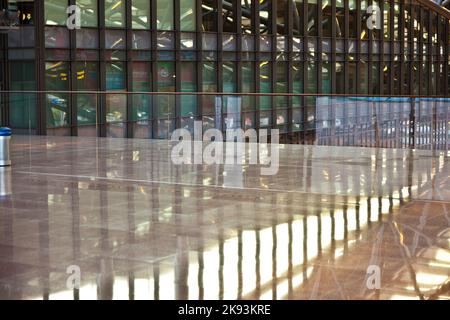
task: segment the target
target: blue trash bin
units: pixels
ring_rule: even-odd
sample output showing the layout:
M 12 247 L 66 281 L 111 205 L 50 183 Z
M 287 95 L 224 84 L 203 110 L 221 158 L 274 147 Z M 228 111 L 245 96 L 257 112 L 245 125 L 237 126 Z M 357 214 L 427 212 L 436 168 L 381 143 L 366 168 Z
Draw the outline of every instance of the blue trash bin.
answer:
M 4 167 L 5 166 L 10 166 L 11 164 L 10 151 L 10 142 L 12 133 L 10 128 L 7 128 L 4 127 L 0 128 L 0 166 Z

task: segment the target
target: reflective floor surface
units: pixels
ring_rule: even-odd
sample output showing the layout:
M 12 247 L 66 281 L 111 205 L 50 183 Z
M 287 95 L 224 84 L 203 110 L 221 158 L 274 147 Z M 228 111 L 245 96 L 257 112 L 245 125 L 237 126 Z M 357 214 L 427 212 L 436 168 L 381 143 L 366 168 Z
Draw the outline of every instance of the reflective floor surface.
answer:
M 12 150 L 13 168 L 0 170 L 0 299 L 450 299 L 450 153 L 444 152 L 339 147 L 279 146 L 280 168 L 276 176 L 262 176 L 258 165 L 189 165 L 177 166 L 171 163 L 171 143 L 164 141 L 56 137 L 13 137 Z M 73 289 L 74 279 L 69 272 L 78 269 L 81 273 L 80 289 Z

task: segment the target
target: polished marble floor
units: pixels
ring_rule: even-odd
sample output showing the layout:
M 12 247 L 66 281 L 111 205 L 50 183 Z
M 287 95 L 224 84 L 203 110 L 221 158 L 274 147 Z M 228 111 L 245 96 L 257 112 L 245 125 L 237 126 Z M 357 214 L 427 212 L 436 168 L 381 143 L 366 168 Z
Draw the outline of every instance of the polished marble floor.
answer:
M 0 299 L 450 299 L 450 153 L 444 152 L 339 147 L 279 146 L 280 168 L 276 176 L 262 176 L 258 165 L 173 165 L 170 155 L 173 144 L 163 141 L 57 137 L 15 136 L 12 142 L 12 168 L 0 169 Z M 67 270 L 72 266 L 80 267 L 81 276 L 80 289 L 71 289 Z M 373 283 L 373 269 L 379 279 Z

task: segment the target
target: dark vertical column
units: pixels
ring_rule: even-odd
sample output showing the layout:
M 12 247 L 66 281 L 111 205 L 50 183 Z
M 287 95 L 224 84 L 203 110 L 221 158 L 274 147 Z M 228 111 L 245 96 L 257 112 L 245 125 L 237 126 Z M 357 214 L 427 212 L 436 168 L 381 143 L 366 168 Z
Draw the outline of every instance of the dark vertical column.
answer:
M 69 30 L 70 55 L 70 68 L 69 75 L 70 73 L 69 90 L 72 91 L 76 91 L 77 72 L 76 53 L 76 30 Z M 77 95 L 73 93 L 68 96 L 69 103 L 70 121 L 70 132 L 71 136 L 78 136 L 77 113 Z M 76 0 L 69 0 L 69 6 L 76 5 Z
M 202 73 L 203 67 L 203 56 L 202 52 L 203 48 L 202 32 L 203 26 L 202 27 L 203 22 L 202 15 L 203 17 L 202 6 L 202 0 L 196 0 L 196 28 L 197 32 L 196 36 L 197 52 L 196 74 L 197 86 L 197 92 L 203 92 L 203 77 Z M 203 115 L 203 96 L 197 96 L 198 110 L 198 116 L 196 120 L 202 121 Z
M 303 36 L 303 55 L 302 59 L 303 61 L 302 65 L 303 69 L 302 71 L 303 77 L 303 92 L 306 93 L 306 91 L 308 80 L 307 70 L 308 70 L 307 66 L 308 62 L 308 27 L 307 29 L 308 21 L 308 1 L 303 0 L 303 12 L 302 23 L 303 32 L 301 33 Z M 303 118 L 303 124 L 301 142 L 305 145 L 307 134 L 307 119 L 308 117 L 307 112 L 307 108 L 306 104 L 307 100 L 305 96 L 302 99 L 303 115 L 302 120 Z
M 198 250 L 197 256 L 198 258 L 198 274 L 197 278 L 198 286 L 199 293 L 198 300 L 204 300 L 204 284 L 203 280 L 204 274 L 204 259 L 205 237 L 202 227 L 199 227 L 199 234 L 197 238 Z M 197 201 L 195 206 L 197 213 L 196 217 L 196 221 L 198 226 L 204 226 L 204 207 L 201 200 Z M 205 191 L 204 188 L 196 188 L 195 192 L 195 196 L 198 199 L 204 199 L 204 195 Z M 203 181 L 203 173 L 199 171 L 196 176 L 198 185 L 202 185 Z M 196 297 L 190 297 L 193 299 Z
M 49 268 L 50 254 L 49 256 L 50 248 L 50 239 L 49 212 L 48 205 L 46 205 L 46 209 L 39 218 L 38 226 L 39 230 L 39 265 L 44 267 L 42 267 L 39 272 L 40 276 L 40 286 L 43 291 L 43 300 L 49 300 L 50 290 L 50 272 Z M 41 187 L 48 188 L 47 184 Z
M 152 29 L 151 38 L 151 53 L 152 61 L 151 65 L 152 71 L 152 91 L 157 93 L 158 89 L 157 83 L 158 79 L 157 61 L 158 59 L 157 42 L 157 22 L 156 24 L 157 16 L 157 0 L 151 0 L 151 31 Z M 151 128 L 152 132 L 151 137 L 153 139 L 157 138 L 158 115 L 157 96 L 154 94 L 151 100 L 152 110 L 152 124 Z
M 177 245 L 175 259 L 175 296 L 176 300 L 187 300 L 189 297 L 188 276 L 189 270 L 189 245 L 187 236 L 177 236 Z
M 332 23 L 331 28 L 332 26 L 331 51 L 330 57 L 331 73 L 331 93 L 335 94 L 336 92 L 336 35 L 337 31 L 336 16 L 336 1 L 331 1 L 332 9 Z
M 241 4 L 237 0 L 234 6 L 234 17 L 236 25 L 236 52 L 237 50 L 236 59 L 236 92 L 241 93 L 242 91 L 242 8 Z M 243 119 L 242 109 L 241 111 L 241 119 Z
M 400 14 L 398 18 L 398 42 L 400 46 L 400 60 L 399 79 L 400 91 L 399 91 L 401 95 L 407 94 L 404 87 L 404 83 L 406 80 L 404 76 L 406 70 L 406 64 L 409 59 L 405 59 L 405 53 L 406 55 L 405 49 L 404 42 L 405 44 L 404 33 L 405 24 L 404 13 L 405 5 L 403 0 L 398 3 L 399 9 Z M 391 37 L 394 37 L 394 32 L 395 32 L 393 24 L 393 20 L 392 18 Z M 391 5 L 395 6 L 395 2 Z M 392 9 L 395 15 L 395 10 Z M 394 44 L 395 47 L 395 41 Z
M 446 97 L 450 95 L 450 84 L 448 79 L 450 72 L 450 68 L 448 58 L 449 60 L 450 50 L 450 41 L 445 41 L 445 48 L 444 48 L 446 64 L 445 62 L 444 67 L 444 74 L 447 74 L 447 78 L 444 85 L 444 92 L 446 93 Z M 449 20 L 445 19 L 445 27 L 446 31 L 445 34 L 449 35 L 450 33 L 450 24 Z
M 238 231 L 238 263 L 237 267 L 238 279 L 238 287 L 237 298 L 238 300 L 242 300 L 243 288 L 243 233 L 242 222 L 240 219 L 237 233 Z M 242 212 L 242 206 L 239 205 L 239 211 L 237 212 Z
M 271 67 L 271 92 L 274 93 L 277 91 L 277 63 L 278 65 L 277 56 L 277 37 L 278 33 L 277 22 L 277 0 L 271 0 L 271 11 L 269 25 L 270 23 L 269 30 L 269 35 L 271 35 L 272 44 L 271 49 L 271 58 L 272 62 Z M 277 124 L 277 112 L 276 105 L 277 97 L 271 96 L 271 127 L 276 130 Z
M 408 46 L 409 50 L 408 54 L 410 63 L 410 72 L 408 72 L 408 88 L 409 92 L 408 92 L 411 96 L 414 92 L 415 74 L 413 71 L 414 53 L 413 43 L 414 37 L 414 20 L 413 20 L 415 12 L 415 6 L 410 3 L 406 5 L 408 5 L 410 14 L 410 19 L 409 26 L 406 26 L 409 28 L 408 37 Z
M 350 93 L 349 90 L 349 54 L 350 50 L 349 33 L 349 2 L 348 0 L 344 0 L 344 46 L 345 50 L 344 67 L 344 83 L 345 93 Z
M 435 44 L 436 48 L 436 60 L 435 60 L 438 66 L 438 70 L 435 70 L 436 76 L 436 87 L 435 89 L 436 95 L 441 95 L 441 86 L 444 85 L 440 83 L 440 75 L 441 71 L 440 67 L 443 62 L 444 64 L 444 62 L 441 57 L 440 48 L 441 41 L 440 37 L 441 33 L 441 29 L 442 27 L 440 22 L 441 22 L 440 18 L 441 18 L 440 14 L 437 14 L 437 19 L 436 23 L 437 29 L 436 27 L 437 44 Z
M 2 64 L 2 72 L 0 76 L 1 85 L 0 90 L 9 91 L 10 89 L 10 74 L 8 54 L 8 34 L 0 34 L 0 49 L 2 53 L 0 60 Z M 0 115 L 0 125 L 5 126 L 9 126 L 9 98 L 8 94 L 1 94 L 0 96 L 1 102 L 0 106 L 1 110 Z M 7 0 L 2 0 L 0 3 L 0 9 L 7 9 Z
M 276 226 L 276 222 L 273 222 L 272 228 L 272 300 L 277 300 L 277 271 L 277 239 Z
M 35 64 L 37 81 L 36 84 L 36 91 L 45 91 L 45 29 L 44 6 L 44 1 L 35 1 L 35 47 L 36 45 L 35 54 Z M 37 122 L 37 133 L 40 135 L 46 135 L 46 111 L 45 94 L 37 94 L 36 98 L 37 104 L 37 113 L 38 117 Z
M 401 53 L 396 53 L 395 47 L 394 34 L 394 29 L 395 7 L 395 3 L 390 0 L 385 0 L 389 5 L 390 14 L 389 15 L 389 27 L 388 34 L 389 32 L 390 49 L 392 65 L 391 71 L 395 74 L 395 71 L 397 71 L 397 82 L 391 80 L 391 94 L 394 94 L 395 90 L 398 94 L 401 90 L 397 86 L 401 86 L 401 68 L 394 68 L 395 64 L 399 65 L 403 65 Z M 399 40 L 400 42 L 401 36 L 399 31 Z M 396 55 L 398 58 L 397 62 L 395 62 Z M 394 76 L 391 76 L 391 79 L 394 79 Z M 399 18 L 398 23 L 399 25 L 400 23 Z
M 252 22 L 254 26 L 254 38 L 255 44 L 254 42 L 255 54 L 255 70 L 254 74 L 255 92 L 260 93 L 260 66 L 261 62 L 260 45 L 260 17 L 259 13 L 260 8 L 260 4 L 258 0 L 253 0 L 252 6 L 253 4 L 252 13 Z M 260 95 L 254 98 L 255 104 L 255 129 L 258 130 L 260 129 Z
M 136 210 L 135 201 L 135 186 L 128 186 L 126 190 L 127 190 L 127 211 L 128 233 L 127 240 L 130 245 L 134 245 L 136 242 L 136 223 L 135 214 Z M 129 300 L 135 300 L 135 277 L 136 279 L 135 270 L 135 264 L 134 253 L 131 254 L 131 259 L 128 259 L 128 294 Z M 135 173 L 134 166 L 126 166 L 125 168 L 126 176 L 130 177 Z M 132 144 L 134 142 L 129 142 Z
M 371 83 L 370 88 L 370 94 L 373 94 L 373 86 L 372 82 L 373 72 L 373 64 L 377 62 L 380 70 L 380 64 L 379 59 L 375 58 L 374 57 L 374 52 L 372 36 L 372 30 L 368 29 L 367 36 L 368 51 L 368 55 L 370 64 L 368 76 L 370 80 L 369 79 L 369 83 Z M 361 2 L 358 1 L 358 4 L 360 11 L 362 7 Z M 367 23 L 367 19 L 365 19 L 361 21 L 362 24 Z M 367 11 L 364 15 L 366 17 L 368 17 Z M 369 1 L 368 6 L 372 5 L 371 4 L 371 1 Z M 362 10 L 361 12 L 361 18 L 363 15 Z M 359 37 L 361 36 L 361 32 L 358 36 Z M 380 80 L 379 75 L 378 76 L 378 80 Z
M 384 66 L 385 60 L 384 56 L 383 39 L 382 41 L 383 36 L 382 31 L 383 33 L 383 19 L 381 19 L 381 30 L 378 30 L 381 39 L 377 39 L 373 40 L 376 41 L 378 46 L 378 53 L 380 62 L 380 66 L 378 71 L 379 73 L 379 80 L 380 78 L 379 85 L 379 92 L 381 96 L 384 92 Z M 372 37 L 375 38 L 375 32 L 372 32 Z M 383 10 L 380 6 L 381 12 L 383 12 Z M 372 1 L 373 5 L 375 4 Z
M 181 17 L 180 10 L 180 1 L 174 1 L 174 27 L 175 33 L 174 31 L 175 47 L 175 76 L 176 74 L 175 83 L 175 92 L 181 92 L 181 55 L 180 51 L 181 45 L 180 46 L 181 26 L 180 21 Z M 181 102 L 182 96 L 175 96 L 174 99 L 169 100 L 175 102 L 175 128 L 181 128 Z
M 99 274 L 98 281 L 97 296 L 99 300 L 112 300 L 113 296 L 114 279 L 113 270 L 113 261 L 110 255 L 111 250 L 109 241 L 109 234 L 108 223 L 109 225 L 108 199 L 107 190 L 101 190 L 100 193 L 100 203 L 101 207 L 100 212 L 100 219 L 102 227 L 100 232 L 101 240 L 101 252 L 102 252 L 99 263 Z
M 126 66 L 126 87 L 128 92 L 132 92 L 133 86 L 133 73 L 132 75 L 133 66 L 131 56 L 132 58 L 132 38 L 133 34 L 132 29 L 132 9 L 131 3 L 127 3 L 125 7 L 126 11 Z M 133 102 L 134 98 L 133 94 L 129 94 L 127 97 L 126 123 L 126 138 L 133 138 Z
M 437 91 L 433 87 L 432 79 L 433 77 L 432 69 L 434 61 L 433 46 L 433 39 L 432 41 L 433 35 L 433 18 L 432 11 L 430 10 L 426 10 L 426 15 L 428 18 L 428 26 L 427 24 L 428 32 L 428 44 L 427 42 L 428 47 L 426 59 L 427 66 L 426 69 L 426 74 L 425 78 L 427 82 L 428 95 L 435 95 Z M 437 14 L 435 17 L 437 18 Z M 437 70 L 434 71 L 437 72 Z
M 98 0 L 99 10 L 99 19 L 98 23 L 99 29 L 99 64 L 100 69 L 99 78 L 99 85 L 100 91 L 106 91 L 106 74 L 105 51 L 105 0 Z M 98 135 L 101 137 L 106 137 L 106 96 L 103 94 L 99 94 L 98 101 L 98 126 L 99 130 Z
M 223 66 L 222 68 L 223 60 L 223 11 L 222 0 L 217 0 L 217 37 L 217 92 L 223 92 Z M 220 118 L 223 119 L 223 116 Z M 222 104 L 223 107 L 223 101 Z M 222 98 L 223 100 L 223 95 Z
M 219 246 L 218 250 L 219 252 L 219 266 L 218 275 L 219 289 L 218 296 L 219 300 L 223 300 L 224 298 L 224 266 L 225 262 L 224 247 L 225 241 L 224 234 L 223 225 L 219 225 L 219 234 L 218 238 Z M 223 209 L 219 209 L 220 211 L 219 216 L 220 214 L 221 220 L 219 221 L 223 221 Z
M 288 10 L 287 43 L 288 70 L 287 71 L 287 93 L 293 93 L 293 59 L 294 55 L 293 50 L 293 35 L 294 37 L 293 28 L 293 14 L 295 5 L 294 1 L 288 1 L 288 5 L 287 10 Z M 293 137 L 293 104 L 292 97 L 289 97 L 288 100 L 287 128 L 288 136 Z M 291 143 L 293 140 L 289 139 L 288 143 Z
M 81 247 L 80 224 L 80 196 L 78 187 L 78 183 L 72 183 L 71 188 L 72 186 L 72 195 L 71 193 L 72 207 L 71 209 L 72 213 L 72 229 L 73 259 L 74 263 L 78 264 L 80 260 L 81 256 Z M 80 288 L 74 288 L 73 290 L 74 300 L 80 300 Z M 73 153 L 72 162 L 78 161 L 77 154 Z
M 419 10 L 418 15 L 419 28 L 418 47 L 418 63 L 419 77 L 417 82 L 419 87 L 418 93 L 419 95 L 423 95 L 424 94 L 422 86 L 422 82 L 424 78 L 423 69 L 422 65 L 423 65 L 424 60 L 423 51 L 423 27 L 422 22 L 423 24 L 424 15 L 423 17 L 424 12 L 421 7 L 417 4 L 417 6 L 415 6 L 415 9 Z
M 393 74 L 392 63 L 392 59 L 386 60 L 389 55 L 385 51 L 384 27 L 384 0 L 379 0 L 379 4 L 381 12 L 381 30 L 379 30 L 380 39 L 379 40 L 380 56 L 383 63 L 381 69 L 383 69 L 386 64 L 388 67 L 389 76 L 387 78 L 387 87 L 385 87 L 384 78 L 384 73 L 381 79 L 382 85 L 382 91 L 379 92 L 382 94 L 392 94 L 392 78 Z
M 323 31 L 322 33 L 323 27 L 322 25 L 323 17 L 322 0 L 318 0 L 317 3 L 317 8 L 318 12 L 317 19 L 317 37 L 316 41 L 317 49 L 315 53 L 316 57 L 317 65 L 316 69 L 317 71 L 317 93 L 321 94 L 322 92 L 322 74 L 323 56 L 322 58 L 323 48 L 322 43 Z

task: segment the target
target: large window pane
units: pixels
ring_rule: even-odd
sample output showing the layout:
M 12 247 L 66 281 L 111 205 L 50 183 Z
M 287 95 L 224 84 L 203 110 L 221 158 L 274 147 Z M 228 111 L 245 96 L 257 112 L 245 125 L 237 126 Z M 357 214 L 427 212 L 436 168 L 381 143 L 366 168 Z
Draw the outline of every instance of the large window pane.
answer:
M 121 138 L 125 136 L 125 121 L 127 121 L 127 96 L 123 94 L 115 94 L 106 94 L 106 118 L 107 124 L 106 128 L 108 137 L 117 137 Z M 106 63 L 106 90 L 111 91 L 126 91 L 125 73 L 126 69 L 124 62 L 113 62 L 111 63 Z
M 33 25 L 34 23 L 34 1 L 9 0 L 8 1 L 8 10 L 12 12 L 20 12 L 20 16 L 18 18 L 18 24 L 23 25 Z
M 195 31 L 196 29 L 196 0 L 182 0 L 184 1 L 180 1 L 180 20 L 181 30 L 184 31 Z
M 133 108 L 132 113 L 132 120 L 138 122 L 136 127 L 141 134 L 140 137 L 144 137 L 146 138 L 150 137 L 149 123 L 146 121 L 152 119 L 151 95 L 145 94 L 133 94 L 132 97 L 133 101 L 132 104 Z M 147 92 L 151 91 L 152 76 L 151 75 L 151 62 L 133 62 L 132 67 L 132 73 L 133 91 L 138 92 Z M 136 138 L 136 131 L 135 136 Z
M 64 93 L 50 93 L 46 95 L 47 113 L 47 128 L 52 128 L 63 127 L 69 125 L 69 118 L 70 120 L 68 105 L 68 95 Z M 47 91 L 67 91 L 69 88 L 69 64 L 66 62 L 47 62 L 46 66 L 45 83 Z
M 197 92 L 196 70 L 196 66 L 195 62 L 181 62 L 181 92 Z M 181 98 L 181 117 L 189 117 L 197 115 L 197 97 L 192 95 L 182 95 Z
M 106 27 L 125 27 L 125 1 L 121 0 L 105 0 L 105 23 Z
M 350 93 L 355 94 L 357 90 L 357 81 L 356 83 L 357 75 L 357 63 L 353 61 L 349 61 L 351 62 L 348 62 L 348 88 L 346 93 Z
M 320 93 L 326 94 L 331 93 L 331 63 L 327 61 L 324 61 L 322 67 L 322 92 Z
M 217 68 L 215 62 L 204 62 L 202 69 L 202 77 L 203 81 L 202 86 L 202 92 L 217 92 Z M 203 114 L 211 115 L 215 113 L 215 97 L 211 96 L 203 96 Z
M 50 25 L 66 25 L 68 15 L 66 11 L 68 6 L 68 2 L 64 0 L 45 0 L 44 6 L 45 18 L 45 24 Z
M 317 63 L 313 61 L 309 61 L 308 63 L 307 61 L 307 73 L 308 81 L 306 89 L 306 93 L 317 93 L 318 84 L 316 83 L 318 82 L 317 75 Z
M 364 40 L 368 40 L 369 34 L 368 26 L 367 21 L 370 17 L 368 13 L 367 15 L 367 10 L 369 6 L 368 1 L 366 0 L 364 0 L 360 2 L 360 8 L 362 17 L 365 17 L 362 19 L 361 28 L 361 32 L 360 39 Z
M 157 0 L 157 29 L 160 30 L 173 30 L 174 28 L 174 1 L 172 0 Z
M 379 77 L 380 71 L 380 66 L 379 62 L 372 62 L 371 69 L 371 75 L 370 88 L 370 92 L 368 93 L 375 94 L 380 94 L 380 85 L 379 87 L 380 81 L 380 75 Z
M 294 35 L 302 35 L 304 34 L 303 21 L 303 12 L 304 14 L 303 5 L 303 0 L 295 0 L 295 5 L 293 15 L 293 29 Z
M 344 94 L 345 92 L 345 73 L 344 62 L 336 62 L 335 65 L 336 86 L 336 93 L 339 94 Z
M 98 63 L 94 62 L 77 62 L 76 64 L 77 80 L 76 85 L 76 89 L 80 91 L 94 91 L 98 90 Z
M 279 93 L 287 93 L 288 91 L 288 78 L 287 80 L 288 72 L 288 63 L 286 62 L 277 62 L 276 67 L 276 92 Z M 276 99 L 276 108 L 282 108 L 284 109 L 288 107 L 288 100 L 286 96 L 277 96 Z
M 289 13 L 288 4 L 288 0 L 277 0 L 277 30 L 277 34 L 282 35 L 288 35 L 288 19 Z
M 344 37 L 345 31 L 345 17 L 344 0 L 336 0 L 336 37 L 340 38 Z
M 236 70 L 235 63 L 233 62 L 223 62 L 222 72 L 223 74 L 223 92 L 232 92 L 230 93 L 236 92 L 236 75 L 235 68 Z
M 157 62 L 157 90 L 160 92 L 175 92 L 175 63 L 171 61 L 165 62 Z M 156 104 L 158 112 L 157 117 L 160 118 L 170 118 L 175 116 L 175 100 L 173 95 L 158 95 Z
M 236 33 L 237 31 L 236 17 L 237 1 L 233 1 L 229 2 L 224 1 L 222 6 L 223 26 L 223 31 L 227 33 Z
M 272 16 L 272 0 L 261 0 L 260 3 L 260 13 L 259 11 L 260 19 L 260 34 L 272 34 L 271 22 Z
M 271 69 L 272 63 L 268 61 L 262 61 L 264 62 L 260 62 L 260 92 L 263 93 L 271 93 L 273 92 L 272 88 L 272 84 Z M 265 110 L 272 109 L 272 98 L 267 96 L 261 96 L 260 99 L 260 108 L 261 110 Z M 268 122 L 267 125 L 269 124 Z
M 106 118 L 107 124 L 106 128 L 108 137 L 121 138 L 125 137 L 125 129 L 126 127 L 124 122 L 127 120 L 127 112 L 126 114 L 127 106 L 127 96 L 123 94 L 118 94 L 106 94 Z
M 254 1 L 259 1 L 257 0 L 241 0 L 241 12 L 242 16 L 241 21 L 241 29 L 242 33 L 247 34 L 254 34 L 254 23 L 252 19 L 252 15 L 253 5 Z
M 135 29 L 150 29 L 150 23 L 151 19 L 150 12 L 150 1 L 146 0 L 133 0 L 132 3 L 132 28 Z
M 373 28 L 372 30 L 373 38 L 379 40 L 381 40 L 381 29 Z M 382 6 L 381 8 L 380 5 L 380 1 L 376 0 L 372 0 L 372 5 L 373 7 L 377 7 L 383 10 Z M 383 21 L 380 22 L 383 23 Z
M 31 129 L 36 128 L 37 119 L 36 114 L 36 95 L 32 94 L 11 94 L 9 104 L 10 110 L 10 126 L 14 129 Z M 10 63 L 10 78 L 11 90 L 19 91 L 22 90 L 35 90 L 35 66 L 34 62 L 15 61 Z
M 202 75 L 203 81 L 203 91 L 206 92 L 217 92 L 216 68 L 216 64 L 213 62 L 207 62 L 203 63 Z
M 202 3 L 202 30 L 204 31 L 213 32 L 217 32 L 217 0 L 203 0 Z
M 391 22 L 390 24 L 391 12 L 390 3 L 389 1 L 384 3 L 383 17 L 384 17 L 383 21 L 384 39 L 389 40 L 391 36 L 390 29 Z
M 255 93 L 255 66 L 254 62 L 242 62 L 242 92 L 247 93 Z M 243 106 L 243 110 L 246 111 L 255 110 L 255 101 L 254 97 L 248 96 L 243 96 L 242 102 Z
M 84 27 L 97 27 L 98 25 L 98 4 L 97 0 L 77 0 L 76 3 L 79 7 L 81 11 L 81 26 Z
M 98 63 L 94 62 L 77 62 L 76 65 L 77 80 L 76 85 L 76 89 L 80 91 L 94 91 L 98 90 Z M 77 110 L 77 119 L 78 125 L 95 125 L 97 116 L 97 94 L 83 94 L 76 94 Z
M 358 20 L 357 7 L 357 1 L 355 0 L 349 0 L 349 33 L 350 31 L 349 37 L 352 38 L 357 38 L 357 24 Z
M 317 36 L 318 34 L 317 30 L 318 26 L 317 27 L 318 11 L 318 7 L 317 0 L 308 0 L 308 17 L 307 32 L 309 36 Z
M 322 35 L 325 37 L 331 37 L 332 35 L 332 19 L 334 19 L 332 15 L 332 7 L 331 0 L 323 0 L 322 3 L 322 16 L 323 14 L 322 21 Z
M 363 59 L 361 59 L 359 69 L 359 93 L 363 94 L 367 94 L 368 92 L 368 63 Z
M 125 66 L 123 62 L 115 62 L 111 63 L 107 63 L 106 66 L 106 90 L 113 90 L 111 91 L 120 90 L 124 90 L 126 89 L 125 78 Z

